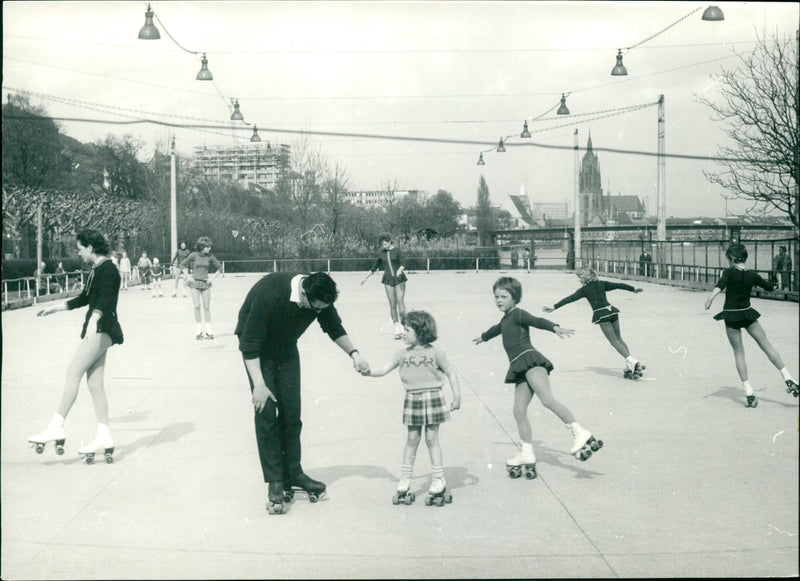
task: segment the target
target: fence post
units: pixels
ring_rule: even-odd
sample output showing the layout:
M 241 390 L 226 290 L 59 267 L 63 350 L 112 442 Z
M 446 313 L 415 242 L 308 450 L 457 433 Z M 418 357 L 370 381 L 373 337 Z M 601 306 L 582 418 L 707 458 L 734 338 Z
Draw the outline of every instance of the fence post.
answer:
M 479 258 L 476 257 L 475 264 L 476 264 L 475 269 L 476 267 L 476 273 L 479 273 Z
M 426 273 L 429 274 L 430 272 L 430 257 L 426 258 Z
M 327 259 L 327 273 L 330 275 L 331 272 L 330 259 Z

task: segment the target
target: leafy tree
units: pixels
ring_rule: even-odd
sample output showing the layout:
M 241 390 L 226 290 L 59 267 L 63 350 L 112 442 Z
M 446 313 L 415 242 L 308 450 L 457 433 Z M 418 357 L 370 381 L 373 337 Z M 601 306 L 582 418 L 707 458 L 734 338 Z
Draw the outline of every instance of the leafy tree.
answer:
M 491 244 L 492 217 L 489 188 L 483 175 L 481 176 L 477 192 L 476 215 L 476 225 L 478 233 L 479 245 L 484 246 Z
M 440 237 L 450 237 L 458 230 L 458 216 L 461 210 L 459 202 L 455 200 L 451 193 L 444 190 L 439 190 L 436 195 L 427 200 L 425 204 L 425 227 L 429 228 L 437 233 Z
M 40 107 L 33 106 L 26 96 L 9 95 L 8 104 L 2 105 L 2 177 L 4 186 L 38 188 L 56 186 L 69 170 L 69 158 L 63 154 L 57 124 L 46 115 L 46 111 Z
M 137 157 L 141 149 L 141 144 L 130 135 L 126 135 L 120 138 L 109 134 L 99 145 L 99 157 L 104 169 L 104 177 L 103 186 L 110 194 L 131 199 L 143 199 L 152 198 L 154 193 L 148 186 L 148 182 L 146 169 Z
M 720 98 L 698 97 L 699 101 L 714 110 L 716 119 L 727 122 L 726 132 L 732 144 L 718 147 L 719 156 L 727 159 L 718 163 L 725 168 L 718 172 L 705 172 L 707 179 L 722 186 L 736 197 L 752 201 L 755 208 L 775 208 L 786 214 L 794 225 L 798 227 L 798 181 L 800 177 L 800 129 L 798 125 L 798 111 L 800 107 L 798 92 L 798 47 L 795 39 L 781 38 L 776 34 L 769 38 L 764 34 L 759 36 L 755 51 L 739 55 L 738 68 L 725 69 L 712 77 L 717 83 Z
M 394 225 L 393 233 L 398 233 L 407 241 L 418 231 L 423 228 L 423 223 L 425 219 L 425 211 L 423 206 L 417 198 L 413 196 L 407 195 L 398 199 L 391 210 L 389 211 L 393 217 L 392 221 Z

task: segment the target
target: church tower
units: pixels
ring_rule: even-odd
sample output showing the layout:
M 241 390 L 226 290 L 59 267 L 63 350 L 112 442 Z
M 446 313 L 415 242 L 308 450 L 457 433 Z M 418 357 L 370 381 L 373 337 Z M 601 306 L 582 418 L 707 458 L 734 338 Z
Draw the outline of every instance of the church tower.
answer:
M 597 156 L 593 151 L 591 133 L 589 133 L 586 152 L 581 163 L 579 179 L 579 194 L 581 201 L 582 218 L 581 222 L 583 226 L 603 223 L 603 190 L 601 184 L 601 174 Z

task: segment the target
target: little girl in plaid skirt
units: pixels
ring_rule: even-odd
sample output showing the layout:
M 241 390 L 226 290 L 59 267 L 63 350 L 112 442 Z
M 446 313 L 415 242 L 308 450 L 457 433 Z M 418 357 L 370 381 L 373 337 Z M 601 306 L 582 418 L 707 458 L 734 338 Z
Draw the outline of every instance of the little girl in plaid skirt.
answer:
M 443 468 L 443 457 L 438 435 L 439 424 L 451 420 L 450 412 L 460 408 L 460 386 L 457 372 L 440 349 L 432 344 L 437 338 L 436 322 L 430 314 L 424 311 L 410 311 L 403 318 L 405 348 L 398 351 L 389 363 L 381 368 L 371 369 L 369 376 L 381 377 L 398 368 L 402 384 L 406 390 L 403 418 L 403 423 L 407 426 L 408 435 L 403 455 L 402 475 L 392 502 L 410 504 L 414 499 L 414 494 L 409 492 L 415 458 L 422 434 L 422 428 L 425 427 L 425 440 L 429 450 L 432 470 L 432 481 L 428 491 L 429 497 L 426 503 L 431 499 L 453 499 L 446 490 Z M 443 393 L 445 375 L 449 381 L 453 397 L 448 409 Z

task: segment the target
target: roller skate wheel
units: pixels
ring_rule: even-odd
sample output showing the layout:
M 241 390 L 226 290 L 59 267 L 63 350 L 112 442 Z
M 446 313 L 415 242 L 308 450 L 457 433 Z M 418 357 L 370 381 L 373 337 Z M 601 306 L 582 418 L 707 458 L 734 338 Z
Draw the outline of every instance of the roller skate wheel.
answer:
M 86 464 L 93 464 L 94 462 L 94 454 L 87 454 L 85 460 Z
M 510 478 L 515 479 L 520 477 L 522 473 L 521 468 L 518 466 L 509 466 L 507 467 L 508 473 Z
M 319 497 L 317 494 L 313 493 L 309 493 L 308 495 L 310 504 L 311 503 L 315 503 L 318 501 Z
M 425 501 L 424 501 L 426 506 L 431 506 L 433 502 L 433 500 L 431 496 L 426 496 Z
M 395 505 L 399 505 L 400 501 L 399 493 L 395 493 L 392 498 L 392 504 Z
M 110 455 L 106 455 L 105 458 L 106 463 L 109 464 L 113 463 L 114 461 L 113 456 Z
M 525 474 L 526 478 L 530 480 L 535 479 L 537 475 L 535 467 L 531 467 L 526 469 Z
M 271 504 L 267 509 L 269 514 L 272 515 L 278 515 L 283 514 L 283 505 L 281 504 Z
M 57 455 L 63 455 L 64 453 L 64 446 L 62 445 L 57 445 L 55 449 Z
M 448 491 L 444 494 L 444 501 L 449 504 L 450 503 L 452 503 L 453 499 L 453 498 L 452 494 Z
M 434 500 L 435 505 L 438 507 L 442 507 L 444 504 L 444 500 L 441 496 L 437 496 Z
M 37 454 L 42 454 L 44 450 L 44 444 L 37 443 L 36 445 L 35 443 L 35 450 Z
M 285 490 L 283 494 L 284 502 L 291 502 L 293 499 L 294 495 L 294 491 L 292 490 Z
M 407 493 L 404 498 L 404 501 L 405 505 L 409 506 L 413 503 L 414 499 L 414 497 L 413 493 Z

